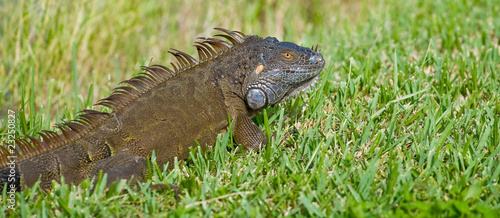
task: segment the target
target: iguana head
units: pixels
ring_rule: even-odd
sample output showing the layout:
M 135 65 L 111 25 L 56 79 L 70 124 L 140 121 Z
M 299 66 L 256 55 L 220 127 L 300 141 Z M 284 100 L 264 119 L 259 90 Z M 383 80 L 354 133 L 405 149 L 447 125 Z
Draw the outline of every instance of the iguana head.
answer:
M 268 37 L 262 41 L 261 50 L 258 64 L 248 77 L 243 88 L 244 97 L 248 107 L 254 110 L 262 109 L 268 106 L 273 105 L 298 93 L 311 85 L 317 80 L 318 76 L 325 64 L 323 57 L 317 50 L 299 46 L 290 42 L 279 42 L 275 37 Z

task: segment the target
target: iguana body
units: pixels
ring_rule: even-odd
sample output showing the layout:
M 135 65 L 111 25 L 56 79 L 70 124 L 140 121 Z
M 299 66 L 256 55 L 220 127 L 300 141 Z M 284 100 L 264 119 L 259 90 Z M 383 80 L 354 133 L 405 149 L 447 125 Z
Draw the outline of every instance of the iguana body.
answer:
M 101 100 L 97 104 L 111 108 L 114 112 L 108 113 L 87 110 L 74 121 L 60 125 L 61 134 L 49 131 L 41 131 L 42 141 L 30 136 L 31 143 L 25 140 L 17 141 L 21 154 L 16 151 L 18 157 L 13 165 L 8 157 L 8 150 L 2 147 L 0 161 L 0 185 L 13 184 L 17 187 L 31 186 L 40 179 L 42 188 L 50 190 L 52 180 L 59 181 L 62 175 L 67 183 L 79 183 L 84 179 L 98 175 L 100 170 L 108 174 L 108 180 L 137 178 L 142 179 L 147 174 L 146 158 L 155 150 L 158 164 L 173 163 L 174 158 L 185 159 L 188 155 L 188 148 L 197 144 L 203 147 L 214 145 L 217 135 L 227 130 L 228 124 L 228 113 L 233 122 L 233 133 L 236 143 L 241 144 L 248 149 L 256 148 L 267 143 L 267 139 L 251 119 L 265 107 L 276 103 L 297 93 L 314 82 L 324 65 L 324 60 L 319 52 L 287 42 L 279 42 L 274 38 L 262 38 L 216 28 L 226 33 L 220 36 L 228 39 L 231 43 L 213 38 L 203 38 L 194 45 L 198 48 L 199 61 L 184 53 L 176 50 L 171 51 L 178 61 L 173 70 L 160 66 L 144 67 L 146 72 L 139 76 L 123 82 L 129 85 L 115 89 L 110 97 Z

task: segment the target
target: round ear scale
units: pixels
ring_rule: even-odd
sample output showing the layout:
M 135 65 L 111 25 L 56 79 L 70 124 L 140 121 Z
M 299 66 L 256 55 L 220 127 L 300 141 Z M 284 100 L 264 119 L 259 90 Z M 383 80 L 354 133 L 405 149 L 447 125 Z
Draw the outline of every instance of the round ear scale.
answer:
M 263 90 L 256 88 L 252 88 L 247 91 L 246 97 L 247 103 L 249 107 L 255 110 L 259 109 L 265 106 L 266 104 L 266 96 Z

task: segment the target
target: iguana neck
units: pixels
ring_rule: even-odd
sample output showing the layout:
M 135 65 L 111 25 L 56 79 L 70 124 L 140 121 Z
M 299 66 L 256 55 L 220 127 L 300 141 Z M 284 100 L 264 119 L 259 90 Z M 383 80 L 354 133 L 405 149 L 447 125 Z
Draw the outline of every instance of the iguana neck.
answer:
M 226 87 L 234 94 L 243 101 L 244 100 L 245 84 L 249 75 L 258 65 L 259 59 L 257 58 L 260 51 L 259 47 L 252 45 L 262 38 L 255 37 L 253 38 L 247 38 L 244 43 L 233 46 L 230 53 L 225 53 L 219 56 L 216 61 L 211 64 L 208 71 L 212 73 L 211 77 L 214 79 L 212 85 L 217 85 L 223 89 Z M 258 112 L 248 113 L 251 114 L 257 113 Z

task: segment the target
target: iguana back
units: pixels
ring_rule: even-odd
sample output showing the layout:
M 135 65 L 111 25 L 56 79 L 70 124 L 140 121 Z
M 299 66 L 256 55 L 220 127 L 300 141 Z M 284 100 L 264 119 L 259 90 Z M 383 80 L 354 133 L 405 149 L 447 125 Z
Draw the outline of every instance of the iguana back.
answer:
M 79 183 L 86 178 L 97 176 L 100 170 L 108 174 L 109 181 L 134 178 L 143 179 L 147 172 L 146 158 L 155 150 L 158 164 L 172 163 L 174 158 L 187 159 L 189 147 L 199 144 L 203 147 L 214 144 L 217 136 L 228 128 L 228 113 L 234 122 L 233 129 L 235 141 L 249 149 L 265 145 L 267 140 L 259 129 L 250 119 L 266 106 L 274 104 L 297 93 L 314 82 L 324 65 L 323 57 L 317 51 L 286 42 L 279 42 L 274 38 L 263 39 L 256 36 L 246 36 L 242 33 L 215 28 L 227 34 L 219 35 L 230 42 L 214 38 L 203 38 L 194 45 L 198 48 L 199 61 L 184 53 L 176 50 L 169 51 L 177 58 L 178 63 L 172 63 L 173 70 L 159 65 L 144 68 L 144 72 L 140 75 L 124 82 L 125 86 L 116 88 L 108 98 L 100 100 L 97 104 L 111 108 L 113 113 L 105 113 L 86 109 L 75 121 L 59 125 L 61 135 L 51 131 L 44 131 L 40 133 L 42 140 L 30 137 L 31 142 L 24 140 L 17 140 L 19 150 L 13 151 L 18 155 L 14 162 L 7 154 L 11 152 L 3 147 L 0 151 L 0 185 L 8 183 L 16 188 L 24 186 L 31 186 L 40 179 L 42 188 L 50 189 L 52 180 L 59 181 L 62 175 L 67 183 Z M 297 60 L 289 60 L 288 54 Z

